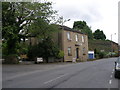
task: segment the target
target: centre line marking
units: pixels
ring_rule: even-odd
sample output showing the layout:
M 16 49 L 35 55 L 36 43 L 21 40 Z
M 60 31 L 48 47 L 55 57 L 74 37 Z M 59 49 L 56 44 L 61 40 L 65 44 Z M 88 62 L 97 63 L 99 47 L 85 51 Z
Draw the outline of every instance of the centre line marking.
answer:
M 109 80 L 109 84 L 113 83 L 112 82 L 112 80 Z
M 50 80 L 43 83 L 46 84 L 56 80 L 65 76 L 69 74 L 65 74 L 63 75 L 62 75 L 53 79 Z

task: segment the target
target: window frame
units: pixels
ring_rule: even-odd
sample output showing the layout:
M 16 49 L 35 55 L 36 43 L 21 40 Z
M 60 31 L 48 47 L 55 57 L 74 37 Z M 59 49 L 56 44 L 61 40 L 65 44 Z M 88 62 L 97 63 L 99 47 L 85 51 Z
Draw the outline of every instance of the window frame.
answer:
M 79 41 L 78 34 L 76 34 L 75 37 L 76 42 L 78 42 Z
M 83 35 L 82 36 L 82 41 L 84 44 L 85 40 L 85 39 Z
M 67 39 L 70 40 L 71 40 L 71 37 L 70 32 L 67 32 Z
M 68 56 L 72 56 L 72 48 L 70 47 L 67 48 Z

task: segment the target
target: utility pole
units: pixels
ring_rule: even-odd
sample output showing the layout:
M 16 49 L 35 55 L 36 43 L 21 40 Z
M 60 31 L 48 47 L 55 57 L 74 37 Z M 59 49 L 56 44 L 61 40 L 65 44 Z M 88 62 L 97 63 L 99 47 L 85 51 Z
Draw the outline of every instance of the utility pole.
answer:
M 111 56 L 112 58 L 113 49 L 113 45 L 112 36 L 117 34 L 115 33 L 113 34 L 111 34 Z

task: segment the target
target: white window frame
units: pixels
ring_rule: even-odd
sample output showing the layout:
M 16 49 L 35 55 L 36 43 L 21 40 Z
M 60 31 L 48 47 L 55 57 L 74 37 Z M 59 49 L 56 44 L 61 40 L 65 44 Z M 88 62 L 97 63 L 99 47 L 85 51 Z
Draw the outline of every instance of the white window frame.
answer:
M 80 41 L 78 39 L 78 34 L 75 35 L 76 41 Z
M 67 32 L 67 39 L 70 40 L 71 40 L 70 36 L 70 32 Z
M 85 42 L 84 37 L 82 34 L 82 42 L 84 43 Z

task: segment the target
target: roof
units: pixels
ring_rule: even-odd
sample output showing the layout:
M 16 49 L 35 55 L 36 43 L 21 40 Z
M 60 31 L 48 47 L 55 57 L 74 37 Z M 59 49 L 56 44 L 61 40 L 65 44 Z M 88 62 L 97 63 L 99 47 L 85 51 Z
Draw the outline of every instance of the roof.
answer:
M 77 30 L 75 30 L 69 27 L 65 26 L 59 25 L 61 30 L 62 28 L 63 30 L 75 32 L 86 35 L 86 34 L 81 32 Z

